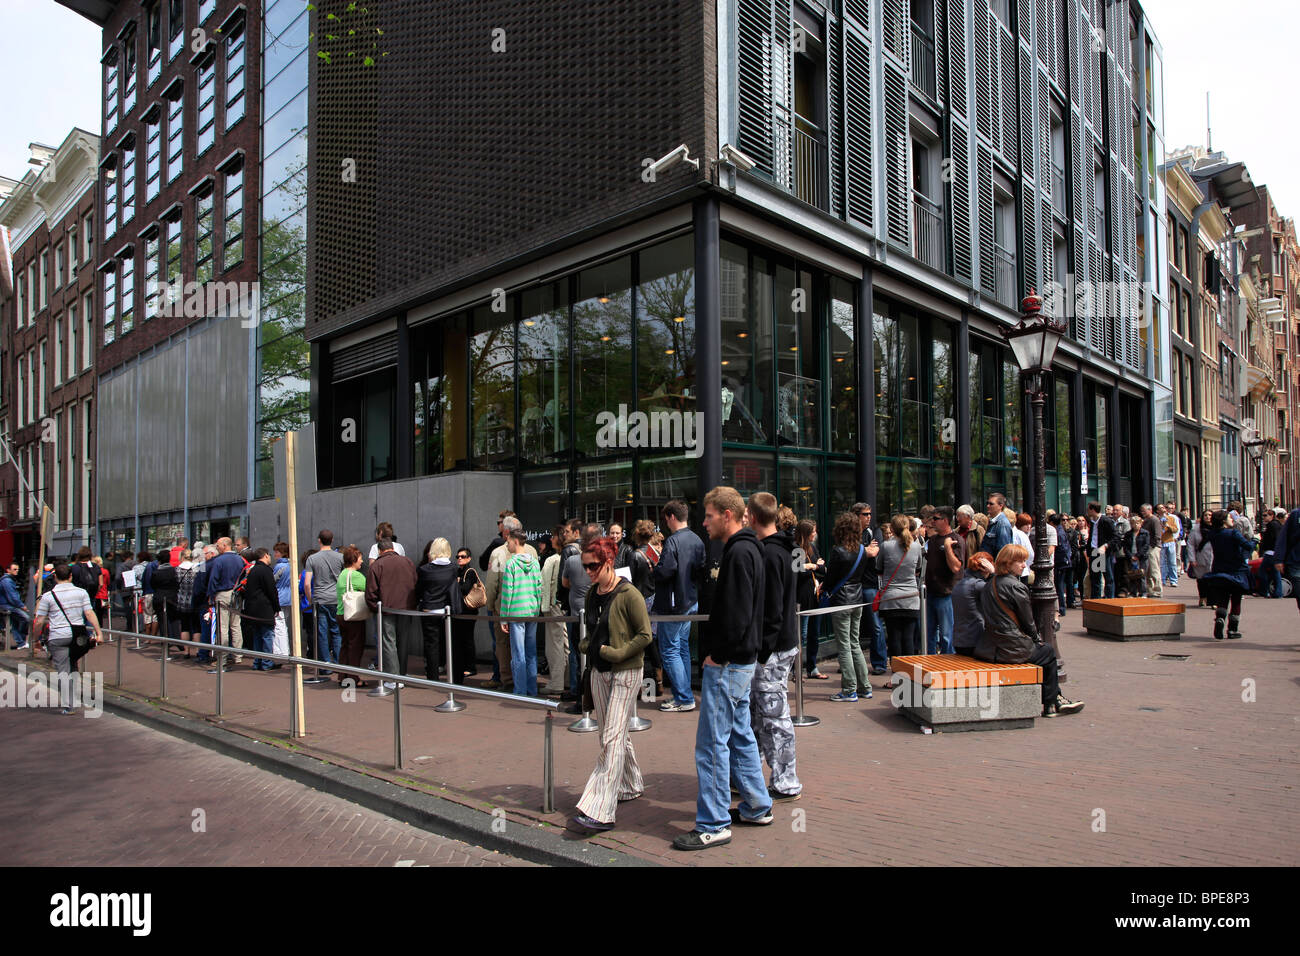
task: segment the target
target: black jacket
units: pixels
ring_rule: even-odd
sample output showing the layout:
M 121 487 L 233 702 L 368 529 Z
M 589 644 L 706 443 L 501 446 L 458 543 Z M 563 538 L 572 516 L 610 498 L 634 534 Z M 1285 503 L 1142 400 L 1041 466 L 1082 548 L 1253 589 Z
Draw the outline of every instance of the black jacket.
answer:
M 765 586 L 763 591 L 764 613 L 760 648 L 757 657 L 758 662 L 765 664 L 773 652 L 787 651 L 798 645 L 799 627 L 797 612 L 797 580 L 793 567 L 793 540 L 789 533 L 778 532 L 762 539 Z
M 1024 663 L 1028 661 L 1038 637 L 1027 587 L 1019 578 L 1006 574 L 991 578 L 979 597 L 981 612 L 985 622 L 983 634 L 975 647 L 975 658 L 996 663 Z
M 154 595 L 153 604 L 155 613 L 165 613 L 169 615 L 174 615 L 178 612 L 177 603 L 178 597 L 179 581 L 176 569 L 167 564 L 160 564 L 153 574 L 151 580 Z
M 458 567 L 452 563 L 441 565 L 430 562 L 420 566 L 417 571 L 417 584 L 416 588 L 417 606 L 420 610 L 440 610 L 445 607 L 454 605 L 451 594 L 451 588 L 458 578 Z
M 721 558 L 717 580 L 713 590 L 713 607 L 710 619 L 701 629 L 700 654 L 702 659 L 711 658 L 718 665 L 730 663 L 743 665 L 755 663 L 761 642 L 761 632 L 764 619 L 762 597 L 765 587 L 763 549 L 751 528 L 743 527 L 726 541 Z
M 1107 546 L 1107 553 L 1113 556 L 1118 549 L 1120 542 L 1120 535 L 1114 520 L 1111 516 L 1103 514 L 1097 520 L 1097 547 Z M 1091 552 L 1091 541 L 1092 523 L 1089 528 L 1088 548 Z
M 858 549 L 849 550 L 836 546 L 831 551 L 822 583 L 824 596 L 834 592 L 828 603 L 832 606 L 840 606 L 861 603 L 864 586 L 871 587 L 866 584 L 868 576 L 878 585 L 878 573 L 875 566 L 875 560 L 863 553 L 855 571 L 853 566 L 859 555 Z
M 273 569 L 262 561 L 255 561 L 249 570 L 245 588 L 242 615 L 248 619 L 258 619 L 252 623 L 264 625 L 273 623 L 276 614 L 280 609 L 278 591 L 275 583 Z
M 699 603 L 696 582 L 705 563 L 705 553 L 704 544 L 696 533 L 687 527 L 683 527 L 665 537 L 659 560 L 653 569 L 655 602 L 654 607 L 656 614 L 685 614 L 692 605 Z

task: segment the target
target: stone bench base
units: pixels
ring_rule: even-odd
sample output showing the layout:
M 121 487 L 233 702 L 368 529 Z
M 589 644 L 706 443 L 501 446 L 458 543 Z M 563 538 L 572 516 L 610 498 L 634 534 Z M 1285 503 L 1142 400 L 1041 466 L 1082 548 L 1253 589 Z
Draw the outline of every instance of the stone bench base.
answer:
M 906 704 L 898 709 L 918 725 L 933 727 L 936 732 L 956 732 L 1015 729 L 1033 727 L 1034 719 L 1042 715 L 1041 684 L 1019 684 L 1010 686 L 935 689 L 919 688 L 929 703 L 916 706 Z M 982 708 L 981 699 L 990 706 Z
M 1124 641 L 1179 640 L 1185 629 L 1185 606 L 1180 603 L 1143 598 L 1091 599 L 1083 601 L 1083 623 L 1089 634 Z

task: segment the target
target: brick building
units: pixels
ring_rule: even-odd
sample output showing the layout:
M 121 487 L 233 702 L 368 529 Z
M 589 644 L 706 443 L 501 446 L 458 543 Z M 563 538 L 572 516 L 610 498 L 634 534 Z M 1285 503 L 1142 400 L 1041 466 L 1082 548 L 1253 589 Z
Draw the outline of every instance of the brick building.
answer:
M 94 529 L 97 476 L 92 452 L 96 438 L 96 363 L 99 350 L 95 258 L 98 219 L 95 206 L 99 137 L 75 127 L 58 147 L 31 144 L 31 168 L 0 202 L 0 226 L 9 231 L 13 284 L 0 292 L 0 380 L 3 384 L 3 430 L 15 459 L 0 467 L 0 514 L 12 532 L 13 556 L 21 562 L 36 562 L 39 553 L 41 502 L 52 510 L 48 554 L 67 557 L 84 545 L 95 547 Z
M 103 28 L 103 135 L 99 159 L 95 264 L 98 295 L 100 430 L 99 533 L 104 550 L 154 548 L 183 534 L 206 541 L 219 535 L 245 533 L 253 476 L 253 373 L 259 333 L 257 237 L 259 230 L 261 4 L 220 0 L 60 0 Z

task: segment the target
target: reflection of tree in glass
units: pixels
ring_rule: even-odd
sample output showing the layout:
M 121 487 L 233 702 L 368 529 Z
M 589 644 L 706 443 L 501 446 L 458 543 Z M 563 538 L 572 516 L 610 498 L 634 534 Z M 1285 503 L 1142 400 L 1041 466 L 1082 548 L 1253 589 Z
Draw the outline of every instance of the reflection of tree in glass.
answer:
M 639 378 L 641 395 L 653 399 L 657 396 L 668 397 L 662 404 L 671 409 L 689 410 L 695 406 L 680 399 L 691 386 L 694 374 L 694 270 L 687 269 L 643 283 L 639 288 Z
M 603 410 L 617 414 L 619 403 L 631 403 L 632 372 L 631 321 L 631 292 L 627 288 L 593 299 L 586 300 L 575 305 L 573 327 L 576 380 L 575 447 L 579 455 L 608 454 L 595 445 L 596 417 Z

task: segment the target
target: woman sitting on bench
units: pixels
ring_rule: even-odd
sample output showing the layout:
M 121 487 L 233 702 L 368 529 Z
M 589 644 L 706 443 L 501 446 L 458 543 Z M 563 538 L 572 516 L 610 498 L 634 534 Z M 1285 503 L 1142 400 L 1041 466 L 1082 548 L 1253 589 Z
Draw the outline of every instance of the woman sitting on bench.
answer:
M 1079 712 L 1085 704 L 1068 700 L 1059 693 L 1055 652 L 1040 639 L 1033 617 L 1028 589 L 1021 579 L 1029 553 L 1022 545 L 1008 544 L 1001 548 L 995 561 L 995 575 L 980 594 L 980 607 L 985 623 L 983 634 L 975 648 L 975 658 L 988 662 L 1014 664 L 1030 663 L 1040 667 L 1043 675 L 1042 684 L 1043 718 Z

